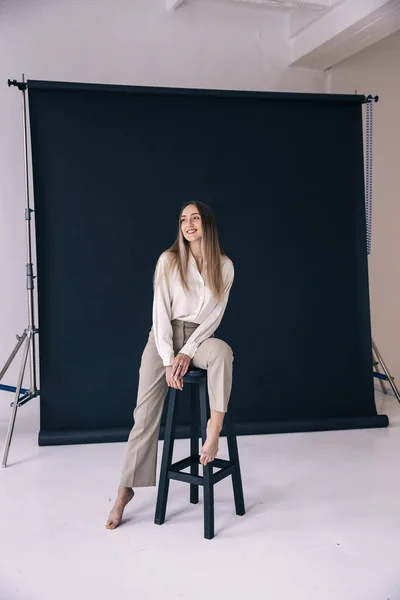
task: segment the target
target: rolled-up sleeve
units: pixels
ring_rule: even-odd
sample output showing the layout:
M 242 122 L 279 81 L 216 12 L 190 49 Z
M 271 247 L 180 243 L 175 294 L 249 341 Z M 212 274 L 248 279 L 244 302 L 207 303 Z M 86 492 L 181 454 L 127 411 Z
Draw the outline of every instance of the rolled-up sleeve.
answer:
M 158 259 L 155 271 L 155 279 L 152 316 L 153 322 L 153 329 L 156 346 L 164 366 L 168 366 L 172 365 L 175 357 L 173 347 L 173 334 L 171 320 L 171 300 L 169 287 L 165 269 L 166 265 L 167 257 L 164 252 Z
M 232 286 L 234 278 L 234 269 L 232 261 L 230 261 L 225 265 L 224 274 L 224 295 L 222 299 L 214 308 L 206 318 L 195 330 L 181 349 L 180 352 L 185 354 L 193 358 L 198 347 L 202 342 L 212 336 L 212 335 L 221 323 L 229 298 L 230 290 Z

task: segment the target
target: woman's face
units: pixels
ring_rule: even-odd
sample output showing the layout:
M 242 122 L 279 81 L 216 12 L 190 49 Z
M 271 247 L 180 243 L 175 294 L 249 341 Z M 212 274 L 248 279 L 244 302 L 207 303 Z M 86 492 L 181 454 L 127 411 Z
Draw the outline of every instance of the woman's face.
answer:
M 202 226 L 201 217 L 195 205 L 191 204 L 186 206 L 181 215 L 181 227 L 182 233 L 186 240 L 190 242 L 196 241 L 202 239 Z

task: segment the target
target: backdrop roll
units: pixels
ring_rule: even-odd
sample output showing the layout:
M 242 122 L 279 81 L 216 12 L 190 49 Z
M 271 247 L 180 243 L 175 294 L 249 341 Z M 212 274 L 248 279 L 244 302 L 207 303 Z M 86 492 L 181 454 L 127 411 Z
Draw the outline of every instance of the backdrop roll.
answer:
M 184 201 L 201 200 L 211 205 L 216 214 L 221 244 L 235 264 L 235 279 L 226 313 L 216 334 L 229 343 L 234 350 L 234 380 L 230 407 L 240 434 L 387 426 L 387 417 L 376 413 L 374 398 L 364 196 L 361 96 L 347 96 L 186 90 L 28 81 L 36 224 L 40 349 L 41 424 L 38 442 L 42 445 L 126 440 L 132 424 L 141 355 L 151 327 L 152 277 L 158 255 L 176 239 L 179 208 Z M 178 436 L 188 435 L 189 395 L 184 388 L 180 405 Z

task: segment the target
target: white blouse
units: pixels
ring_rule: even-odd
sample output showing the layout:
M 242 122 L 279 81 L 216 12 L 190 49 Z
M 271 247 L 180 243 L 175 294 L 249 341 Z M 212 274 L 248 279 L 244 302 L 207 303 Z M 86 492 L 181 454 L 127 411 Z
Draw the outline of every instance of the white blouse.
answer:
M 189 292 L 183 288 L 177 270 L 173 269 L 169 273 L 168 282 L 164 272 L 168 252 L 163 252 L 156 263 L 155 276 L 156 274 L 152 316 L 153 320 L 153 329 L 156 346 L 164 366 L 172 365 L 174 360 L 172 320 L 177 319 L 200 324 L 190 336 L 180 351 L 192 358 L 200 344 L 211 336 L 220 324 L 227 305 L 229 294 L 234 278 L 234 271 L 233 262 L 226 256 L 221 256 L 222 275 L 225 287 L 224 296 L 218 304 L 213 297 L 211 291 L 198 268 L 194 256 L 190 252 L 189 259 L 187 277 Z

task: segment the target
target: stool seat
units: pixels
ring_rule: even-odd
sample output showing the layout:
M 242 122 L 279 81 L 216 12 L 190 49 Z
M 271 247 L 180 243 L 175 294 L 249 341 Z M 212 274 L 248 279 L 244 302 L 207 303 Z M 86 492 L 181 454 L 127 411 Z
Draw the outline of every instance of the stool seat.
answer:
M 195 367 L 191 367 L 187 372 L 185 375 L 207 375 L 207 371 L 208 370 Z
M 184 376 L 183 378 L 183 382 L 187 383 L 191 383 L 190 379 L 194 379 L 193 383 L 197 383 L 201 377 L 207 377 L 207 370 L 199 368 L 192 367 Z
M 167 417 L 165 430 L 163 451 L 156 506 L 155 523 L 161 526 L 165 521 L 170 479 L 178 480 L 190 484 L 190 503 L 197 504 L 199 500 L 199 487 L 203 487 L 204 511 L 204 537 L 211 540 L 214 536 L 214 485 L 228 476 L 232 476 L 233 491 L 236 511 L 236 515 L 245 515 L 245 510 L 237 442 L 233 423 L 229 413 L 225 413 L 224 422 L 228 446 L 229 460 L 216 459 L 203 467 L 203 476 L 199 475 L 200 458 L 199 449 L 199 432 L 205 444 L 207 423 L 209 416 L 209 403 L 207 383 L 207 370 L 193 367 L 183 376 L 183 381 L 190 384 L 191 408 L 190 456 L 173 464 L 172 460 L 175 434 L 175 427 L 177 407 L 177 392 L 181 391 L 171 387 L 168 393 Z M 181 472 L 190 466 L 190 473 Z M 220 469 L 214 474 L 213 468 Z

